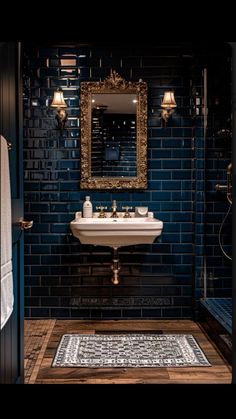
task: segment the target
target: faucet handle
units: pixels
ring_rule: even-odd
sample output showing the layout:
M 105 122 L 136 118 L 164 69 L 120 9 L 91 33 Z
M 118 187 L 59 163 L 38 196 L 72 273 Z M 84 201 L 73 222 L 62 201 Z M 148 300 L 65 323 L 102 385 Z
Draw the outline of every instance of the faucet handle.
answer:
M 105 215 L 104 210 L 108 209 L 107 208 L 106 206 L 99 205 L 101 206 L 96 206 L 96 209 L 99 210 L 100 210 L 99 218 L 106 218 L 106 213 Z
M 101 206 L 96 206 L 96 209 L 99 210 L 103 211 L 104 210 L 108 208 L 105 206 L 99 205 Z
M 125 210 L 124 218 L 132 217 L 131 216 L 129 212 L 129 210 L 131 210 L 134 208 L 131 206 L 123 206 L 122 209 Z
M 124 206 L 121 208 L 128 211 L 129 209 L 133 209 L 133 207 L 131 206 Z

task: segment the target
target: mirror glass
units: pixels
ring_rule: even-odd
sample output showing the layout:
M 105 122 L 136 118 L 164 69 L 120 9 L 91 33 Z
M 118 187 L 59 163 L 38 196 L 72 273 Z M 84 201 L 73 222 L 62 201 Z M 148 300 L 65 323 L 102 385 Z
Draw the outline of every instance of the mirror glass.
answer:
M 137 131 L 136 129 L 137 95 L 133 94 L 121 94 L 100 94 L 92 95 L 92 113 L 91 136 L 91 175 L 97 177 L 134 177 L 137 175 L 136 154 L 136 139 Z
M 133 83 L 124 81 L 117 73 L 113 72 L 104 82 L 89 82 L 81 83 L 81 188 L 91 189 L 132 188 L 147 188 L 146 172 L 147 168 L 146 160 L 147 148 L 147 90 L 146 83 L 142 82 Z

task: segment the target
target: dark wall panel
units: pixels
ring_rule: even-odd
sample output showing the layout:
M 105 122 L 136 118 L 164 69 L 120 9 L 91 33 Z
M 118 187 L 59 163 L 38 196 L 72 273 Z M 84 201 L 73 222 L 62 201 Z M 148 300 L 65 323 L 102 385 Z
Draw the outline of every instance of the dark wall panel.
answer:
M 20 80 L 20 45 L 13 42 L 11 43 L 0 43 L 0 132 L 8 141 L 12 143 L 12 149 L 10 152 L 10 168 L 11 184 L 12 206 L 12 214 L 13 220 L 23 215 L 23 180 L 22 176 L 23 172 L 22 139 L 22 110 Z M 11 384 L 23 380 L 23 367 L 24 363 L 23 352 L 23 291 L 24 287 L 23 282 L 23 245 L 22 236 L 19 241 L 19 229 L 13 222 L 13 263 L 14 304 L 13 313 L 0 334 L 1 349 L 0 356 L 0 382 L 6 384 Z

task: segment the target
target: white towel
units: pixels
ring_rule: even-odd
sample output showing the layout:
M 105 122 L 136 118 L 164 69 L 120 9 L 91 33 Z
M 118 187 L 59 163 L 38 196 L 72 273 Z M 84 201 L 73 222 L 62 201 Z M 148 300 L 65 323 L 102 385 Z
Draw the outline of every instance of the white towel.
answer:
M 11 212 L 11 201 L 10 178 L 8 149 L 7 142 L 2 135 L 0 136 L 1 142 L 1 166 L 0 170 L 1 176 L 1 254 L 1 281 L 0 285 L 1 293 L 1 328 L 2 330 L 12 313 L 14 300 L 13 291 L 12 259 L 12 229 L 11 225 L 12 221 Z

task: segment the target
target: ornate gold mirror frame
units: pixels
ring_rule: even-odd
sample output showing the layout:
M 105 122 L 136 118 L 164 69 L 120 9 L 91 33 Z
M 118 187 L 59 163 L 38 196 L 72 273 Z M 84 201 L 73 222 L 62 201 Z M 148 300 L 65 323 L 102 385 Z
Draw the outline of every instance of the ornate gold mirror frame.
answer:
M 81 82 L 81 94 L 80 98 L 81 102 L 81 180 L 80 185 L 82 189 L 142 189 L 147 188 L 147 85 L 144 81 L 134 82 L 126 81 L 114 71 L 103 82 Z M 91 165 L 91 151 L 92 129 L 92 95 L 97 94 L 135 94 L 137 98 L 136 125 L 136 177 L 98 177 L 92 176 Z

